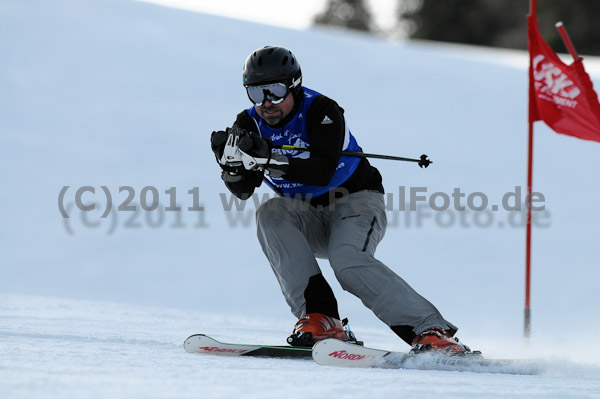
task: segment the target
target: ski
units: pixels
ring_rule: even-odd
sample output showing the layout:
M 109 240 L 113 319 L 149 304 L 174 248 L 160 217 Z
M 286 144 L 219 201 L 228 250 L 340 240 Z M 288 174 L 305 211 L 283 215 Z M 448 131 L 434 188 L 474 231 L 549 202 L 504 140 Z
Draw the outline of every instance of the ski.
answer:
M 245 344 L 240 344 L 224 343 L 216 340 L 203 334 L 196 334 L 187 338 L 184 342 L 184 347 L 187 352 L 224 356 L 245 356 L 275 358 L 301 358 L 310 359 L 312 352 L 311 348 L 306 348 L 286 346 L 253 345 Z
M 461 355 L 452 355 L 430 352 L 416 354 L 383 350 L 360 346 L 334 339 L 327 339 L 318 342 L 313 346 L 312 357 L 318 364 L 328 366 L 373 368 L 434 370 L 447 371 L 464 371 L 484 373 L 515 374 L 532 375 L 540 372 L 533 362 L 524 360 L 500 360 L 486 359 L 477 353 Z

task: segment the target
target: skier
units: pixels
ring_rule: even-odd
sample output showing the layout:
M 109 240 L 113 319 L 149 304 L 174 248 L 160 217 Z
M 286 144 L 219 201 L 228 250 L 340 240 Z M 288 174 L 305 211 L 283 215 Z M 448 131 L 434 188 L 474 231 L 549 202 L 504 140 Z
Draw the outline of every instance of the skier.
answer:
M 458 328 L 443 318 L 436 308 L 389 268 L 374 257 L 376 247 L 384 235 L 387 223 L 384 205 L 382 179 L 379 171 L 364 158 L 341 155 L 342 150 L 362 151 L 345 122 L 344 111 L 334 100 L 302 85 L 302 71 L 293 53 L 283 47 L 267 46 L 256 50 L 247 57 L 243 71 L 243 84 L 253 106 L 239 113 L 232 127 L 211 133 L 211 147 L 222 170 L 222 178 L 230 191 L 240 199 L 248 199 L 263 180 L 280 195 L 265 202 L 256 212 L 257 236 L 263 251 L 269 261 L 293 314 L 299 319 L 288 341 L 293 345 L 308 346 L 319 340 L 332 337 L 347 341 L 353 337 L 344 330 L 333 291 L 321 272 L 316 258 L 327 258 L 342 288 L 356 296 L 415 351 L 432 349 L 456 354 L 470 351 L 453 337 Z M 282 145 L 309 147 L 310 151 L 286 150 L 273 147 Z

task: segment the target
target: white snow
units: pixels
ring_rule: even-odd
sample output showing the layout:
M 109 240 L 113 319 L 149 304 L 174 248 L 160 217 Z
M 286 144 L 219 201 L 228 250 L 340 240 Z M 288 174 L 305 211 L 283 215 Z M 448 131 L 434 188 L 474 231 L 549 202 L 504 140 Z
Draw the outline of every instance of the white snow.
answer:
M 181 344 L 189 334 L 204 333 L 224 341 L 283 343 L 294 323 L 255 237 L 252 202 L 245 212 L 224 212 L 220 193 L 229 200 L 207 141 L 212 130 L 225 128 L 249 104 L 241 85 L 241 68 L 246 55 L 266 43 L 290 47 L 301 61 L 306 85 L 334 98 L 345 108 L 350 127 L 366 152 L 415 157 L 426 152 L 435 163 L 424 171 L 411 164 L 374 160 L 397 207 L 399 187 L 427 187 L 428 193 L 484 192 L 493 204 L 500 204 L 502 194 L 526 185 L 527 129 L 527 62 L 523 52 L 507 59 L 507 53 L 461 47 L 389 42 L 346 32 L 283 29 L 128 0 L 70 0 L 38 1 L 4 0 L 0 5 L 0 163 L 2 188 L 0 192 L 0 397 L 13 398 L 91 397 L 96 398 L 208 397 L 212 398 L 327 397 L 346 394 L 352 397 L 479 398 L 600 398 L 599 294 L 598 197 L 599 144 L 556 134 L 540 123 L 536 124 L 534 189 L 544 194 L 547 208 L 533 234 L 532 336 L 530 345 L 523 344 L 524 228 L 509 225 L 522 220 L 515 212 L 390 212 L 388 231 L 376 254 L 460 327 L 458 337 L 490 358 L 536 358 L 547 370 L 540 376 L 515 376 L 405 370 L 351 370 L 319 367 L 311 362 L 221 358 L 186 354 Z M 325 261 L 322 268 L 337 294 L 342 314 L 349 317 L 354 331 L 371 346 L 405 351 L 408 347 L 348 293 L 342 291 Z M 138 210 L 143 187 L 157 187 L 161 205 L 156 212 L 113 212 L 101 219 L 106 202 L 101 185 L 111 191 L 115 207 L 126 200 L 120 186 L 132 186 Z M 74 203 L 77 188 L 95 186 L 96 193 L 84 193 L 82 202 L 99 204 L 95 212 L 79 212 Z M 167 212 L 169 187 L 176 187 L 181 212 Z M 63 204 L 71 217 L 64 220 L 58 209 L 59 191 L 69 185 Z M 205 212 L 190 212 L 193 188 Z M 600 74 L 593 68 L 591 74 L 598 89 Z

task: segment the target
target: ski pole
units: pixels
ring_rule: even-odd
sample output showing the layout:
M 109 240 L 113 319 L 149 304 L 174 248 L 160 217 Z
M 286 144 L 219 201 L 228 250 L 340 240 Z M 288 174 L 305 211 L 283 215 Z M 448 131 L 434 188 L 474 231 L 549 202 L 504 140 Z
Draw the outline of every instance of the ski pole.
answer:
M 342 151 L 340 155 L 351 156 L 366 158 L 372 158 L 392 160 L 400 161 L 413 162 L 417 162 L 421 168 L 427 168 L 433 161 L 429 160 L 425 154 L 421 155 L 419 159 L 408 158 L 395 156 L 377 154 L 373 154 L 360 152 L 346 151 Z M 273 148 L 286 150 L 311 151 L 309 147 L 298 146 L 284 145 L 273 145 L 272 149 Z

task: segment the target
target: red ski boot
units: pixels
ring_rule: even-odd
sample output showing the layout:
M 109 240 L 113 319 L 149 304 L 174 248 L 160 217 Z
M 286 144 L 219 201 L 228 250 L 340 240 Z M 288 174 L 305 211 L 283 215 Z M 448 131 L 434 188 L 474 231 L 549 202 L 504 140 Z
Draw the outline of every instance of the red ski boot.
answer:
M 444 330 L 438 327 L 434 327 L 427 330 L 417 336 L 414 340 L 412 346 L 411 353 L 417 353 L 427 351 L 435 351 L 454 355 L 472 353 L 468 347 L 459 342 L 457 338 L 454 338 Z
M 335 338 L 344 341 L 349 341 L 349 337 L 341 321 L 335 318 L 319 313 L 311 313 L 298 320 L 291 335 L 287 338 L 287 342 L 292 346 L 309 347 L 313 346 L 316 342 L 328 338 Z

